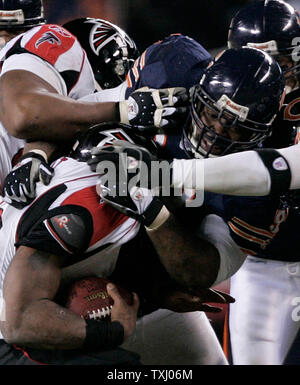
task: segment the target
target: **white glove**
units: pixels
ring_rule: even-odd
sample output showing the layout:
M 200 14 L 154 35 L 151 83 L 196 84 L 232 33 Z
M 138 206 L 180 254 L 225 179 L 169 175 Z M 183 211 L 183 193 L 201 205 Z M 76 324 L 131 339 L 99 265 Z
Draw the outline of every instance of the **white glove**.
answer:
M 147 130 L 148 127 L 165 128 L 175 127 L 184 118 L 188 116 L 189 96 L 186 89 L 181 87 L 161 89 L 152 89 L 148 87 L 143 87 L 133 92 L 128 99 L 119 103 L 120 117 L 120 122 L 123 123 L 132 125 L 138 128 Z

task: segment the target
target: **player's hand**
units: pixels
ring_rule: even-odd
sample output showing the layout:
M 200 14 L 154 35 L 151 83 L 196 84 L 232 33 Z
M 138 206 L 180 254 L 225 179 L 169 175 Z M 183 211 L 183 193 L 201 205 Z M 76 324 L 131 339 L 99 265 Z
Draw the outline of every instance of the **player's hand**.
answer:
M 88 163 L 93 171 L 98 173 L 103 174 L 105 169 L 109 166 L 107 162 L 111 162 L 113 166 L 112 171 L 116 171 L 116 175 L 115 179 L 120 191 L 123 195 L 128 191 L 128 187 L 136 186 L 137 184 L 141 187 L 153 190 L 163 186 L 165 184 L 167 188 L 171 183 L 171 170 L 163 174 L 158 166 L 158 159 L 144 147 L 122 140 L 115 140 L 112 145 L 101 147 L 95 147 L 91 149 L 91 156 Z M 165 171 L 168 166 L 171 167 L 171 163 L 166 160 L 162 160 Z M 109 177 L 113 179 L 114 175 Z M 162 178 L 166 176 L 166 180 Z
M 123 141 L 116 141 L 113 146 L 108 146 L 99 148 L 95 148 L 91 150 L 92 157 L 88 162 L 92 170 L 102 175 L 101 180 L 101 185 L 98 186 L 97 191 L 102 200 L 114 207 L 119 211 L 142 222 L 146 227 L 151 228 L 152 224 L 162 224 L 168 214 L 162 203 L 158 198 L 154 196 L 150 190 L 151 182 L 148 177 L 151 173 L 151 163 L 154 159 L 151 153 L 145 148 Z
M 30 204 L 36 196 L 36 183 L 40 181 L 46 186 L 50 183 L 54 173 L 54 170 L 48 165 L 43 156 L 34 152 L 29 152 L 22 156 L 19 161 L 5 179 L 2 193 L 4 200 L 15 207 L 20 209 Z
M 126 302 L 121 296 L 118 291 L 117 287 L 114 284 L 110 283 L 107 286 L 107 292 L 112 299 L 113 299 L 114 303 L 111 310 L 111 321 L 119 321 L 123 325 L 124 329 L 124 340 L 126 340 L 133 332 L 136 326 L 137 314 L 139 306 L 139 300 L 137 294 L 133 292 L 133 304 L 129 306 Z
M 209 305 L 207 302 L 211 303 L 226 304 L 235 302 L 234 298 L 230 296 L 230 295 L 214 289 L 201 289 L 193 292 L 183 288 L 178 287 L 174 286 L 165 287 L 160 293 L 160 299 L 161 303 L 160 306 L 176 312 L 184 312 L 201 311 L 215 313 L 221 312 L 223 308 L 213 305 Z
M 156 133 L 158 128 L 173 128 L 187 116 L 189 108 L 189 95 L 186 89 L 181 87 L 161 89 L 153 89 L 148 87 L 144 87 L 137 90 L 130 95 L 128 99 L 119 103 L 120 117 L 120 122 L 132 125 L 143 134 L 152 135 Z

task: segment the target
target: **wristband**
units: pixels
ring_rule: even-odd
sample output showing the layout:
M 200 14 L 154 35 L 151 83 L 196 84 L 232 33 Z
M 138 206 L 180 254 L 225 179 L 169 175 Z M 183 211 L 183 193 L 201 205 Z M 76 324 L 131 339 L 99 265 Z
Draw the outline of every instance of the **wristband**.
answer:
M 168 210 L 158 198 L 154 197 L 153 201 L 151 203 L 146 210 L 142 215 L 143 219 L 143 223 L 149 231 L 150 230 L 155 230 L 161 226 L 169 217 L 170 213 Z
M 47 164 L 48 160 L 48 157 L 46 153 L 42 150 L 38 149 L 34 149 L 29 151 L 42 156 L 46 162 Z
M 129 124 L 128 111 L 128 101 L 126 100 L 118 103 L 118 105 L 119 121 L 122 123 Z
M 291 173 L 289 165 L 287 161 L 277 150 L 271 149 L 257 149 L 255 150 L 264 164 L 268 171 L 270 176 L 271 181 L 270 194 L 279 195 L 287 192 L 289 189 L 291 181 Z
M 24 154 L 19 158 L 18 162 L 20 162 L 25 159 L 32 158 L 38 159 L 42 162 L 46 162 L 47 164 L 47 155 L 43 151 L 37 150 L 33 150 Z M 44 154 L 44 155 L 42 154 L 43 152 Z M 40 152 L 37 152 L 38 151 Z
M 92 350 L 104 350 L 113 349 L 117 347 L 123 343 L 124 339 L 124 328 L 119 321 L 115 321 L 111 322 L 88 319 L 86 322 L 86 335 L 85 340 L 83 345 L 83 349 L 91 351 Z

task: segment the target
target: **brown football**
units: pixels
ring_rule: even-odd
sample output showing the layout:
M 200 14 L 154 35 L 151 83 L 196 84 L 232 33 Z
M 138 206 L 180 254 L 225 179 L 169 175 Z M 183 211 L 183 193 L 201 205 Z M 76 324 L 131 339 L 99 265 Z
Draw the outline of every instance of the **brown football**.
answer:
M 106 320 L 110 320 L 110 315 L 113 302 L 112 298 L 107 294 L 106 286 L 110 281 L 106 279 L 98 277 L 88 277 L 74 282 L 68 289 L 66 295 L 67 300 L 65 306 L 70 310 L 86 319 Z M 133 302 L 133 295 L 125 289 L 117 285 L 116 285 L 120 294 L 130 306 Z

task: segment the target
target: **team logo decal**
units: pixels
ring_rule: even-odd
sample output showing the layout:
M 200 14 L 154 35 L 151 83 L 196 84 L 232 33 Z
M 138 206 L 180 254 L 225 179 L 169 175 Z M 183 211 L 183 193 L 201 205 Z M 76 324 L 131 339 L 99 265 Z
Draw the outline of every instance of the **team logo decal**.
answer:
M 71 38 L 72 36 L 72 34 L 70 33 L 65 29 L 57 25 L 52 25 L 48 27 L 50 28 L 48 29 L 50 29 L 58 33 L 62 36 L 64 37 Z
M 282 157 L 279 157 L 274 160 L 272 165 L 275 170 L 279 171 L 283 171 L 288 169 L 287 163 L 285 161 Z
M 39 48 L 40 45 L 47 42 L 53 45 L 55 44 L 60 45 L 61 45 L 61 40 L 53 33 L 49 31 L 47 32 L 46 32 L 36 41 L 35 46 L 36 49 Z
M 300 119 L 300 114 L 298 113 L 299 114 L 292 113 L 292 108 L 295 107 L 294 111 L 299 111 L 299 107 L 300 105 L 297 106 L 298 103 L 300 103 L 300 98 L 297 98 L 288 104 L 284 111 L 284 119 L 287 120 L 292 121 L 296 121 Z
M 67 216 L 63 216 L 61 217 L 54 217 L 54 219 L 57 224 L 61 229 L 65 229 L 68 234 L 72 234 L 72 233 L 69 228 L 67 224 L 70 222 L 70 218 L 66 217 Z
M 114 26 L 115 29 L 112 28 L 111 25 L 101 20 L 88 20 L 87 23 L 93 23 L 95 24 L 91 31 L 90 36 L 90 46 L 96 55 L 99 55 L 100 50 L 107 44 L 113 40 L 117 41 L 122 35 L 124 46 L 127 44 L 133 48 L 133 44 L 125 33 L 120 29 L 116 26 Z M 119 34 L 114 30 L 116 29 L 119 33 Z
M 124 130 L 120 129 L 112 129 L 114 130 L 110 130 L 102 131 L 101 133 L 104 137 L 102 141 L 97 145 L 97 147 L 101 147 L 109 145 L 112 145 L 114 141 L 119 140 L 123 140 L 128 142 L 133 143 L 132 139 L 128 136 Z

